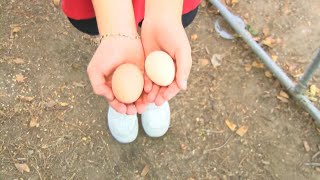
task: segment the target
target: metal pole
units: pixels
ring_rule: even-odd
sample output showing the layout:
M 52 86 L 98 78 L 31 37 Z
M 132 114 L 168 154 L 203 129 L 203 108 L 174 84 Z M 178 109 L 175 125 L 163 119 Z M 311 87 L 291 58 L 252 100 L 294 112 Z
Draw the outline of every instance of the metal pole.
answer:
M 316 56 L 306 70 L 298 83 L 297 85 L 296 83 L 295 89 L 296 93 L 302 93 L 306 88 L 308 84 L 308 83 L 312 77 L 312 76 L 317 69 L 319 68 L 320 64 L 320 49 L 318 49 L 318 52 Z
M 251 48 L 266 66 L 280 82 L 288 91 L 302 106 L 314 119 L 317 125 L 320 126 L 320 112 L 312 103 L 307 97 L 301 94 L 296 93 L 295 88 L 295 84 L 286 74 L 270 57 L 259 45 L 252 37 L 250 33 L 245 29 L 241 25 L 240 27 L 239 19 L 237 18 L 230 12 L 227 9 L 219 0 L 209 0 L 220 12 L 220 13 L 232 27 L 241 37 Z

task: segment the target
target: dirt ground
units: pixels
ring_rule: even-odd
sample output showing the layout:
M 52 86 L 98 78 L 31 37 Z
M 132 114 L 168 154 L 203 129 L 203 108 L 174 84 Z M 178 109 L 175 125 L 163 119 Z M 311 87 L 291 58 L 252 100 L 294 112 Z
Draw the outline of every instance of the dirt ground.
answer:
M 293 179 L 320 179 L 320 168 L 304 165 L 309 162 L 320 162 L 320 156 L 312 158 L 319 150 L 320 143 L 319 134 L 310 116 L 292 100 L 278 95 L 282 89 L 278 82 L 257 62 L 258 58 L 251 53 L 242 40 L 224 40 L 214 30 L 213 22 L 218 18 L 215 10 L 204 1 L 194 22 L 187 30 L 193 51 L 193 64 L 188 91 L 181 93 L 171 101 L 172 121 L 170 130 L 163 138 L 155 139 L 148 138 L 140 127 L 139 136 L 135 142 L 127 145 L 118 144 L 108 132 L 106 126 L 106 117 L 107 103 L 101 98 L 93 95 L 86 73 L 86 67 L 97 45 L 94 39 L 79 32 L 70 25 L 62 12 L 47 1 L 32 1 L 1 0 L 0 5 L 0 166 L 0 180 L 21 179 L 39 180 L 50 179 L 179 179 L 232 179 Z M 250 27 L 250 31 L 263 40 L 268 36 L 272 46 L 265 41 L 264 47 L 294 80 L 298 77 L 300 72 L 309 63 L 320 43 L 320 0 L 301 1 L 297 0 L 240 0 L 229 9 L 246 20 Z M 240 136 L 226 125 L 226 120 L 237 129 L 248 129 L 244 135 Z M 221 57 L 215 69 L 210 61 L 212 56 Z M 320 88 L 319 78 L 315 77 L 312 83 Z M 313 101 L 319 102 L 317 95 Z M 18 169 L 26 171 L 21 173 Z

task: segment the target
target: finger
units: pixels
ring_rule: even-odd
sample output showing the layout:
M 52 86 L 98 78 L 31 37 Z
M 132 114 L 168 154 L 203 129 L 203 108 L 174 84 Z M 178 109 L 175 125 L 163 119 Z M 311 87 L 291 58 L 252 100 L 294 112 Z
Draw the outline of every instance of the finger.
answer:
M 154 38 L 149 36 L 149 37 L 145 35 L 144 34 L 141 38 L 143 46 L 145 57 L 147 57 L 150 53 L 154 51 L 159 50 L 161 49 L 158 44 L 157 41 L 154 40 Z
M 149 77 L 148 77 L 146 73 L 144 73 L 144 90 L 146 93 L 150 93 L 152 89 L 152 84 L 153 84 Z
M 154 102 L 155 98 L 156 98 L 160 88 L 158 85 L 154 84 L 153 83 L 152 90 L 149 92 L 147 100 L 151 103 L 152 102 Z
M 138 113 L 141 114 L 146 110 L 146 106 L 148 105 L 147 96 L 147 94 L 143 93 L 143 95 L 137 100 L 135 104 L 137 109 Z
M 119 102 L 118 100 L 114 99 L 113 101 L 109 101 L 109 105 L 115 110 L 119 113 L 124 114 L 126 114 L 127 108 L 125 104 Z
M 189 76 L 192 64 L 191 50 L 189 45 L 187 48 L 181 48 L 176 51 L 175 56 L 176 64 L 177 68 L 176 75 L 176 80 L 179 88 L 183 90 L 186 90 L 187 88 L 187 84 L 188 76 Z
M 98 95 L 103 96 L 109 101 L 112 101 L 114 98 L 114 96 L 111 88 L 106 85 L 106 80 L 103 74 L 96 71 L 96 72 L 90 69 L 88 69 L 88 75 L 93 89 L 94 93 Z
M 130 115 L 134 115 L 137 114 L 137 110 L 135 105 L 134 104 L 131 104 L 127 105 L 127 110 L 126 114 Z
M 162 95 L 163 95 L 167 88 L 168 87 L 161 87 L 157 96 L 155 100 L 156 101 L 154 101 L 157 106 L 161 106 L 166 100 Z
M 167 89 L 163 92 L 162 97 L 167 101 L 168 101 L 178 94 L 178 93 L 180 90 L 180 89 L 175 81 L 173 83 L 169 85 Z

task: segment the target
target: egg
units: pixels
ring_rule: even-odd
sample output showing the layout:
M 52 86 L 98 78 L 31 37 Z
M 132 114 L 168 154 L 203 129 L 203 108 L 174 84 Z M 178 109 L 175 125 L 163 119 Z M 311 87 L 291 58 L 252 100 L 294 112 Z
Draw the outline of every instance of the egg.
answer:
M 175 76 L 175 66 L 173 60 L 170 55 L 169 56 L 166 52 L 160 51 L 154 51 L 147 56 L 145 63 L 145 70 L 149 78 L 155 83 L 161 86 L 166 86 L 170 85 L 173 81 Z
M 127 63 L 119 66 L 114 72 L 112 78 L 112 90 L 116 99 L 123 103 L 129 104 L 135 102 L 140 96 L 143 90 L 144 82 L 143 75 L 139 68 L 135 65 Z

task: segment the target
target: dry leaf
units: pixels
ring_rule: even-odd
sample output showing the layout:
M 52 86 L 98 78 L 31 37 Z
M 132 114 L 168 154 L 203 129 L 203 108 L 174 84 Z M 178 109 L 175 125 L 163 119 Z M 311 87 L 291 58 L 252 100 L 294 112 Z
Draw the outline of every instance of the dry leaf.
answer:
M 281 96 L 277 96 L 277 100 L 278 98 L 281 102 L 285 103 L 288 103 L 290 101 L 288 99 Z
M 310 93 L 310 96 L 316 96 L 317 92 L 319 92 L 319 89 L 314 85 L 310 85 L 309 89 Z
M 245 71 L 249 72 L 250 70 L 251 72 L 252 66 L 251 64 L 250 64 L 246 64 L 245 67 Z
M 284 98 L 289 99 L 289 95 L 285 92 L 281 90 L 279 94 L 279 96 L 283 97 Z
M 201 7 L 206 7 L 207 6 L 207 2 L 205 1 L 201 1 Z
M 236 132 L 236 134 L 237 134 L 242 137 L 243 135 L 247 133 L 249 127 L 244 125 L 245 126 L 241 126 Z
M 81 88 L 85 87 L 85 85 L 81 83 L 77 82 L 73 82 L 73 85 L 77 87 L 83 87 Z
M 311 149 L 307 141 L 303 141 L 304 149 L 305 147 L 306 152 L 309 152 Z
M 270 36 L 266 38 L 262 41 L 262 45 L 263 44 L 267 46 L 272 48 L 273 47 L 274 47 L 277 41 L 277 40 Z
M 235 131 L 237 126 L 237 125 L 233 123 L 227 119 L 226 118 L 225 122 L 228 127 L 231 131 Z
M 217 54 L 213 54 L 212 59 L 211 57 L 211 62 L 214 68 L 216 68 L 221 65 L 221 61 L 223 57 L 222 55 Z
M 18 74 L 17 76 L 16 74 L 16 82 L 21 83 L 25 82 L 26 76 L 25 78 L 22 74 Z
M 227 6 L 231 6 L 239 2 L 239 0 L 224 0 L 224 4 L 229 5 Z
M 17 163 L 15 163 L 15 167 L 17 168 L 19 172 L 23 173 L 24 172 L 30 172 L 30 169 L 28 165 L 24 163 L 23 164 Z
M 277 38 L 276 41 L 277 44 L 281 44 L 282 43 L 282 39 L 281 38 Z
M 238 3 L 240 1 L 238 0 L 231 0 L 231 3 L 234 4 Z
M 51 108 L 55 106 L 56 104 L 56 102 L 54 100 L 50 100 L 50 101 L 44 104 L 46 108 Z
M 229 2 L 229 0 L 219 0 L 224 4 L 222 5 L 227 6 Z
M 30 127 L 39 127 L 39 125 L 38 118 L 36 117 L 31 117 L 31 120 L 29 124 Z
M 256 61 L 255 60 L 252 64 L 252 67 L 259 68 L 261 69 L 264 68 L 264 64 L 260 62 Z
M 317 98 L 315 97 L 309 96 L 308 98 L 310 101 L 317 102 Z
M 266 27 L 264 27 L 262 31 L 263 31 L 264 36 L 266 37 L 270 35 L 270 29 L 267 25 Z
M 252 38 L 257 42 L 258 42 L 262 39 L 258 36 L 256 36 Z
M 25 63 L 23 59 L 19 58 L 17 58 L 12 61 L 16 64 L 24 64 Z
M 68 106 L 68 103 L 62 102 L 58 103 L 61 104 L 59 105 L 63 107 Z
M 274 55 L 271 56 L 271 57 L 274 62 L 277 62 L 278 58 L 278 56 Z
M 291 11 L 289 8 L 289 0 L 285 0 L 284 4 L 282 8 L 282 10 L 283 14 L 288 15 Z
M 53 5 L 54 3 L 55 7 L 59 7 L 60 3 L 60 0 L 53 0 Z
M 248 20 L 250 18 L 250 14 L 248 12 L 244 14 L 244 18 Z
M 145 177 L 148 173 L 150 169 L 150 166 L 149 165 L 145 165 L 145 166 L 142 171 L 140 175 L 143 177 Z
M 21 101 L 30 102 L 34 99 L 34 97 L 24 96 L 19 96 L 19 98 Z
M 191 37 L 192 42 L 193 41 L 197 40 L 198 36 L 197 34 L 192 34 Z
M 207 59 L 199 59 L 198 62 L 199 65 L 204 66 L 205 66 L 209 64 L 209 60 Z
M 269 71 L 265 71 L 265 76 L 269 78 L 272 78 L 273 76 L 271 72 Z
M 11 30 L 12 34 L 17 33 L 21 30 L 21 27 L 17 26 L 11 28 L 13 29 Z

